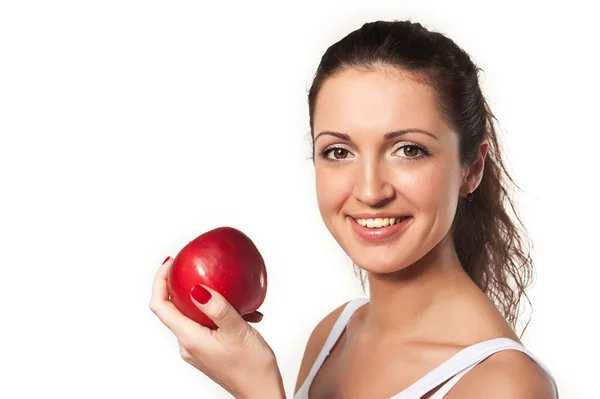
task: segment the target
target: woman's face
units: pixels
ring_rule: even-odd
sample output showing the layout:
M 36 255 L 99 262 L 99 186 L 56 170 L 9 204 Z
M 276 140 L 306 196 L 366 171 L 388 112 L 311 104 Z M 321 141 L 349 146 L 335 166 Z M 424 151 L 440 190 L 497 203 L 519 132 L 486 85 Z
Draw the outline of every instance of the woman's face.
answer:
M 436 109 L 434 95 L 428 86 L 413 81 L 398 72 L 380 70 L 367 72 L 355 70 L 348 70 L 324 83 L 318 96 L 314 115 L 315 161 L 317 197 L 321 216 L 330 232 L 342 248 L 359 267 L 372 273 L 388 273 L 402 269 L 417 261 L 438 244 L 449 232 L 455 213 L 465 171 L 459 164 L 458 137 L 447 125 Z M 409 216 L 396 233 L 386 238 L 367 240 L 360 232 L 377 236 L 384 230 L 369 229 L 370 224 L 377 225 L 379 221 L 364 221 L 364 214 L 370 215 Z M 418 128 L 431 134 L 413 131 L 385 136 L 390 133 Z M 381 219 L 382 225 L 389 224 L 390 220 Z

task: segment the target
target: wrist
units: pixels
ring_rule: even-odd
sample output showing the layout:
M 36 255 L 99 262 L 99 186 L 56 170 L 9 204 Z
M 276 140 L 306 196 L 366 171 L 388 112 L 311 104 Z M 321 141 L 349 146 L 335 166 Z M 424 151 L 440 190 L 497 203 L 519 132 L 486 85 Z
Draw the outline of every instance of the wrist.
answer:
M 259 392 L 252 394 L 236 397 L 238 399 L 286 399 L 285 391 L 282 383 L 277 384 L 273 384 L 272 386 L 262 386 Z
M 255 392 L 253 392 L 236 399 L 286 399 L 285 391 L 282 377 L 278 366 L 276 364 L 275 367 L 271 372 L 267 373 L 268 377 L 259 384 L 257 384 Z

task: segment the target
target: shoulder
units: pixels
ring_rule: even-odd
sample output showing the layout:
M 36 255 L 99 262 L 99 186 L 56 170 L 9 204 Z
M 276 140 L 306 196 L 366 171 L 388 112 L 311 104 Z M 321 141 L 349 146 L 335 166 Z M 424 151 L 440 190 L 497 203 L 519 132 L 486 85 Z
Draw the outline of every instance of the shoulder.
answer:
M 348 301 L 338 307 L 325 316 L 316 326 L 309 337 L 302 360 L 294 392 L 296 393 L 304 382 L 308 375 L 326 340 L 336 321 L 349 301 Z
M 517 399 L 558 399 L 552 381 L 545 371 L 524 353 L 514 350 L 505 350 L 491 356 L 466 374 L 447 395 L 447 399 L 472 398 L 502 399 L 506 398 Z

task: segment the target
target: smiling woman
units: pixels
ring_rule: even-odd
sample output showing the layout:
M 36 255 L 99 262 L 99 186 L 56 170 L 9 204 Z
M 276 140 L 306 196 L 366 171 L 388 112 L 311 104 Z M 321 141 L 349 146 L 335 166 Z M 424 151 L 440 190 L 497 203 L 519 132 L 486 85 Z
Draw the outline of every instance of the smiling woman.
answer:
M 353 300 L 335 309 L 318 324 L 309 338 L 297 381 L 295 399 L 340 397 L 349 398 L 557 398 L 558 394 L 552 373 L 522 344 L 514 331 L 519 307 L 532 276 L 533 264 L 525 248 L 526 239 L 518 217 L 514 221 L 507 212 L 512 205 L 507 188 L 512 181 L 505 169 L 494 127 L 494 118 L 481 91 L 476 67 L 469 55 L 448 38 L 409 21 L 369 22 L 331 46 L 322 58 L 309 93 L 309 112 L 319 211 L 328 230 L 361 272 L 367 274 L 370 298 Z

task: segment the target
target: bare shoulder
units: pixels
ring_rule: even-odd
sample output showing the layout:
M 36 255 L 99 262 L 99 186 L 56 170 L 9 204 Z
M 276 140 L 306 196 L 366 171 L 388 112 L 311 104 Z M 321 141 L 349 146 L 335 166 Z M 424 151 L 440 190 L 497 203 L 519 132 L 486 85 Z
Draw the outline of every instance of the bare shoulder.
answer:
M 294 392 L 296 393 L 302 385 L 307 377 L 326 340 L 336 321 L 339 317 L 344 308 L 349 302 L 345 302 L 327 315 L 319 322 L 313 330 L 308 340 L 302 360 Z
M 447 395 L 446 399 L 472 398 L 503 399 L 507 398 L 516 399 L 558 399 L 552 381 L 545 371 L 525 354 L 514 350 L 505 350 L 491 356 L 466 374 Z

